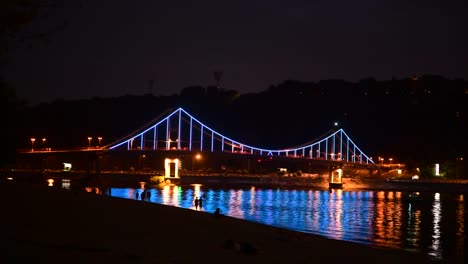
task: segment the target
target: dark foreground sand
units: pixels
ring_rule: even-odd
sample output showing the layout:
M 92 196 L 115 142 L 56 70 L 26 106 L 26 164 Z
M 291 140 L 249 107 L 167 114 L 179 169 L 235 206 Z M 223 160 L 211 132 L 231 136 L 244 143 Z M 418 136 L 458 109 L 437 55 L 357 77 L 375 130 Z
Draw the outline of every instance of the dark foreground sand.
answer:
M 1 247 L 0 263 L 245 263 L 393 263 L 426 263 L 430 262 L 426 256 L 413 254 L 409 252 L 371 248 L 366 246 L 277 228 L 245 221 L 224 216 L 217 218 L 208 213 L 133 200 L 128 200 L 87 193 L 48 188 L 42 186 L 22 185 L 11 182 L 0 182 L 0 217 Z

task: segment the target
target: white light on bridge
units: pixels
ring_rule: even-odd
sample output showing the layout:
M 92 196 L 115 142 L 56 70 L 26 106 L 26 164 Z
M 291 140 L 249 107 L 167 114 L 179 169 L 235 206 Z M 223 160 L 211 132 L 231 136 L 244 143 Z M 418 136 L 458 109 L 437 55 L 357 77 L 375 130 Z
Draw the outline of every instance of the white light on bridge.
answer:
M 435 164 L 435 176 L 440 176 L 439 168 L 439 164 L 437 164 L 439 163 Z

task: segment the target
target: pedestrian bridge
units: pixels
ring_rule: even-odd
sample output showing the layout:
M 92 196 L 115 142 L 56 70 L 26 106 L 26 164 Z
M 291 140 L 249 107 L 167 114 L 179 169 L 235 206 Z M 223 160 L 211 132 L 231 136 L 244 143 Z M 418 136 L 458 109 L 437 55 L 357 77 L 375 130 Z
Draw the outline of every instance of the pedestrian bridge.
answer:
M 240 142 L 230 137 L 226 136 L 206 125 L 201 121 L 180 107 L 176 110 L 171 112 L 167 111 L 144 126 L 132 132 L 128 135 L 113 143 L 103 147 L 103 149 L 112 150 L 126 150 L 130 151 L 135 150 L 209 152 L 216 152 L 262 156 L 292 158 L 300 158 L 352 164 L 373 165 L 374 161 L 365 154 L 354 142 L 342 128 L 336 131 L 330 131 L 320 138 L 305 143 L 300 145 L 282 149 L 269 149 L 258 147 Z

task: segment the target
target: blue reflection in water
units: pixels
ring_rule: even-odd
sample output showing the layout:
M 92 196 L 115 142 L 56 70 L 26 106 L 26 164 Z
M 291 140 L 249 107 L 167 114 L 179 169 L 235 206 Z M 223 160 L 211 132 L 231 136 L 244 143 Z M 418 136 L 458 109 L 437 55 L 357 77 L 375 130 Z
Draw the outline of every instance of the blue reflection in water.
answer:
M 336 190 L 330 193 L 326 190 L 299 190 L 263 189 L 252 187 L 248 189 L 216 189 L 206 188 L 200 185 L 182 186 L 171 185 L 160 188 L 145 190 L 151 193 L 151 202 L 213 213 L 216 208 L 220 208 L 223 214 L 233 217 L 308 233 L 312 233 L 335 239 L 344 240 L 381 247 L 387 247 L 424 252 L 437 259 L 447 258 L 445 250 L 452 247 L 456 258 L 464 255 L 463 249 L 465 245 L 465 211 L 463 194 L 453 200 L 453 211 L 441 212 L 445 208 L 441 206 L 441 194 L 430 195 L 427 203 L 409 203 L 404 199 L 408 193 L 389 191 L 350 191 Z M 130 199 L 135 199 L 137 193 L 141 194 L 145 189 L 119 188 L 111 188 L 112 196 Z M 441 247 L 441 241 L 448 241 L 443 237 L 450 235 L 443 232 L 443 213 L 453 215 L 446 225 L 456 225 L 452 235 L 454 239 L 449 240 L 448 245 Z M 202 197 L 203 201 L 202 207 L 196 208 L 193 201 L 197 197 Z M 426 245 L 421 242 L 426 236 L 431 238 L 430 244 Z

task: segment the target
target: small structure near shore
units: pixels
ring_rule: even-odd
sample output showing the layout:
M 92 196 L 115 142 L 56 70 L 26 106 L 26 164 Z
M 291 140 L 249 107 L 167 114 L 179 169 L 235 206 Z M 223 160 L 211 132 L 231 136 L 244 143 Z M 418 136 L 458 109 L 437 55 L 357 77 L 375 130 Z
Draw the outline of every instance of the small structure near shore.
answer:
M 329 190 L 330 189 L 341 189 L 343 188 L 342 177 L 343 171 L 341 167 L 335 169 L 335 167 L 331 167 L 330 174 Z

